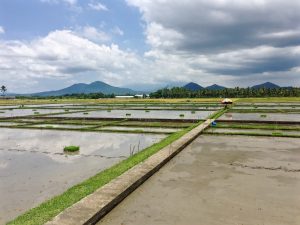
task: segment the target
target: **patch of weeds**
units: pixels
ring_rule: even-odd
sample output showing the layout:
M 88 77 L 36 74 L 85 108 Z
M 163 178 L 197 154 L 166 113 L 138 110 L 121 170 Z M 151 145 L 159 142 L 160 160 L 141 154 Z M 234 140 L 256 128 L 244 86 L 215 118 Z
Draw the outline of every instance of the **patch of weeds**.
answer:
M 191 111 L 191 114 L 195 114 L 195 111 Z
M 184 117 L 184 114 L 180 114 L 179 117 L 182 117 L 180 118 Z
M 69 112 L 69 109 L 66 109 L 63 111 L 68 112 Z
M 41 114 L 38 112 L 34 112 L 35 115 Z
M 131 116 L 131 114 L 130 113 L 126 113 L 126 116 Z
M 48 125 L 44 127 L 50 129 L 51 128 L 55 128 L 53 126 L 49 125 Z
M 90 114 L 87 112 L 82 113 L 85 115 L 86 115 Z
M 264 114 L 263 114 L 259 116 L 262 118 L 266 118 L 268 116 Z
M 64 146 L 64 151 L 67 152 L 76 152 L 80 150 L 80 147 L 78 146 L 66 146 L 65 148 Z
M 149 110 L 145 110 L 145 112 L 151 112 Z
M 273 132 L 272 135 L 275 136 L 283 136 L 283 133 L 281 132 Z

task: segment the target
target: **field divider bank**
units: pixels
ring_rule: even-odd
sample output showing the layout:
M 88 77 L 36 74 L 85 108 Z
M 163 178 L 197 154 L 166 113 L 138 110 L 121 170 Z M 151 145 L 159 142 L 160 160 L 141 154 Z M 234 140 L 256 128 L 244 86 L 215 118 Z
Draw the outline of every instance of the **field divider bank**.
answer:
M 87 196 L 76 203 L 59 214 L 52 220 L 46 223 L 46 225 L 58 225 L 95 224 L 117 205 L 131 193 L 162 167 L 195 139 L 215 120 L 213 119 L 209 119 L 197 126 L 173 142 L 169 144 L 142 162 L 136 165 L 100 188 L 93 193 Z

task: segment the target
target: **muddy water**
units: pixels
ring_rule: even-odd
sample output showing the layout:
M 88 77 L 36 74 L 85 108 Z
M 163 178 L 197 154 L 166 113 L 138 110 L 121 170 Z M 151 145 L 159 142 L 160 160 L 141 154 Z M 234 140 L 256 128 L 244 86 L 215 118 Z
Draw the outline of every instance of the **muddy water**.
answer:
M 146 112 L 145 110 L 112 110 L 109 112 L 105 110 L 101 111 L 94 111 L 87 113 L 89 114 L 77 113 L 76 113 L 56 115 L 53 117 L 83 117 L 90 118 L 88 117 L 110 118 L 145 118 L 166 119 L 205 119 L 215 111 L 195 111 L 195 114 L 190 111 L 179 111 L 169 110 L 171 111 L 163 110 L 158 110 Z M 184 117 L 180 117 L 180 113 L 184 115 Z M 131 115 L 126 115 L 126 114 L 130 114 Z
M 208 132 L 219 133 L 251 133 L 264 134 L 268 134 L 270 135 L 274 133 L 279 133 L 285 135 L 299 135 L 300 138 L 300 131 L 296 131 L 280 130 L 274 130 L 256 129 L 237 129 L 215 128 L 211 128 L 207 130 Z
M 30 127 L 43 128 L 58 128 L 75 129 L 80 129 L 85 128 L 92 127 L 92 125 L 77 125 L 61 124 L 38 124 L 34 125 L 30 125 Z
M 295 121 L 300 122 L 300 113 L 227 113 L 225 114 L 218 119 L 223 120 L 250 120 L 269 121 Z M 266 117 L 264 116 L 262 115 L 266 115 Z
M 110 212 L 98 225 L 226 225 L 300 225 L 300 173 L 295 171 L 299 171 L 300 156 L 299 151 L 300 139 L 259 137 L 221 136 L 216 137 L 203 135 L 198 138 L 135 191 Z
M 14 117 L 19 116 L 35 115 L 35 113 L 43 114 L 56 113 L 60 113 L 65 112 L 64 110 L 54 109 L 38 109 L 35 111 L 34 111 L 31 109 L 14 109 L 12 110 L 0 110 L 1 111 L 0 116 L 0 118 Z
M 117 126 L 105 126 L 107 127 L 103 127 L 96 129 L 99 130 L 127 130 L 131 131 L 138 130 L 144 131 L 159 132 L 168 132 L 166 133 L 172 132 L 176 132 L 180 130 L 181 129 L 173 128 L 167 128 L 145 127 L 135 127 Z
M 54 196 L 63 192 L 68 188 L 109 167 L 129 156 L 132 149 L 142 149 L 149 146 L 165 137 L 165 135 L 123 134 L 79 132 L 65 131 L 35 130 L 13 129 L 2 128 L 0 132 L 0 224 L 5 223 L 29 209 Z M 76 155 L 67 155 L 63 153 L 63 147 L 70 145 L 80 145 L 80 152 Z

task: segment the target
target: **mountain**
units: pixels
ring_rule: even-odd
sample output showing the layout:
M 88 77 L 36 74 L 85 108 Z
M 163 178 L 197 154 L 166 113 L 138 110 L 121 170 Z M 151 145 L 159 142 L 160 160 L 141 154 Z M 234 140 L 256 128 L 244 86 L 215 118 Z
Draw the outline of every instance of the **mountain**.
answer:
M 266 82 L 258 85 L 251 86 L 253 87 L 250 88 L 257 89 L 263 88 L 270 89 L 276 89 L 281 87 L 273 83 L 269 82 Z
M 121 88 L 112 86 L 100 81 L 96 81 L 89 84 L 81 83 L 75 84 L 68 87 L 60 90 L 43 92 L 35 93 L 31 94 L 31 96 L 59 96 L 69 94 L 78 94 L 82 93 L 86 94 L 93 93 L 98 93 L 100 92 L 104 94 L 111 94 L 120 95 L 131 94 L 135 94 L 138 92 L 131 89 L 125 88 Z
M 204 89 L 213 90 L 221 90 L 226 89 L 226 87 L 215 84 L 212 84 L 214 85 L 208 86 Z
M 203 87 L 196 83 L 191 82 L 182 87 L 184 88 L 191 91 L 197 91 L 205 88 L 203 88 Z

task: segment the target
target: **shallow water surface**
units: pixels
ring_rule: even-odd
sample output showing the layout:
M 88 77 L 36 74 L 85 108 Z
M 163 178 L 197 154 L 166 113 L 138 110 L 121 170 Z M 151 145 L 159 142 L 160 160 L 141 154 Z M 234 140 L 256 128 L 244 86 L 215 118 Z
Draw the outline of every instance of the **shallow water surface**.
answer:
M 29 209 L 54 196 L 64 192 L 68 188 L 74 185 L 128 157 L 133 149 L 136 151 L 141 150 L 161 140 L 166 135 L 132 134 L 102 133 L 67 131 L 39 130 L 31 130 L 0 128 L 0 135 L 0 224 L 5 223 Z M 64 154 L 63 148 L 69 145 L 76 145 L 80 146 L 80 150 L 78 154 L 72 155 Z
M 54 117 L 83 117 L 90 118 L 88 117 L 111 118 L 145 118 L 166 119 L 205 119 L 215 111 L 195 111 L 193 114 L 191 111 L 159 110 L 155 110 L 147 112 L 145 111 L 147 110 L 111 110 L 109 113 L 106 109 L 101 111 L 92 111 L 87 113 L 89 114 L 79 113 L 72 113 L 68 114 L 54 115 Z M 180 116 L 181 114 L 185 115 L 181 118 Z
M 269 121 L 289 121 L 300 122 L 300 113 L 226 113 L 219 118 L 221 120 L 248 120 Z

